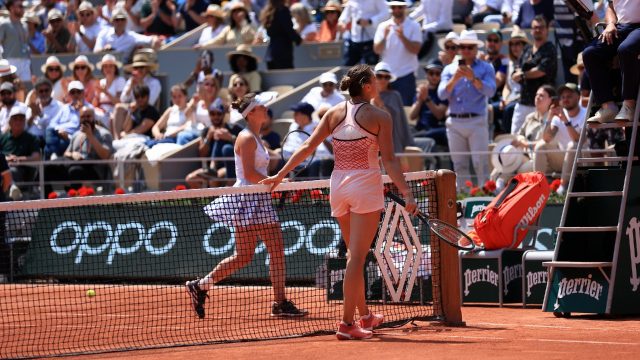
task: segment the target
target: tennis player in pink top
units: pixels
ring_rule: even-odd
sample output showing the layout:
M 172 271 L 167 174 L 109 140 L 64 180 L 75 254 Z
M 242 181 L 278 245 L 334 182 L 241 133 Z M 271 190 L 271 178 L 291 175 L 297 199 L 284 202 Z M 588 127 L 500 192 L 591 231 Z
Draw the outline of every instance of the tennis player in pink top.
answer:
M 417 205 L 406 182 L 393 152 L 392 135 L 392 120 L 388 113 L 369 104 L 370 100 L 377 95 L 374 73 L 368 65 L 357 65 L 349 69 L 341 81 L 340 88 L 349 91 L 351 100 L 336 105 L 327 112 L 308 140 L 296 151 L 285 165 L 276 175 L 263 179 L 259 183 L 271 185 L 272 190 L 284 179 L 286 175 L 311 154 L 331 134 L 333 139 L 335 163 L 330 182 L 330 200 L 332 216 L 336 217 L 348 248 L 348 255 L 346 273 L 344 279 L 344 309 L 342 322 L 339 323 L 336 337 L 341 340 L 372 338 L 372 329 L 383 322 L 383 314 L 372 314 L 366 305 L 363 272 L 365 259 L 377 230 L 381 212 L 384 206 L 383 182 L 378 157 L 380 153 L 384 167 L 406 201 L 406 210 L 413 215 L 417 212 Z M 354 321 L 356 307 L 360 316 L 358 322 Z

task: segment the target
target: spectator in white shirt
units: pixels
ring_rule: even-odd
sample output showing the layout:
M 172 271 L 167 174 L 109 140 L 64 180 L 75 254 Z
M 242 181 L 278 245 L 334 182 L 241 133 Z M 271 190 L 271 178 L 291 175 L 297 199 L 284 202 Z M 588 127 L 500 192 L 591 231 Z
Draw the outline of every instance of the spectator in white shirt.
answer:
M 317 42 L 318 24 L 312 21 L 309 11 L 302 3 L 297 3 L 292 5 L 290 9 L 292 17 L 294 20 L 294 29 L 297 31 L 304 42 Z
M 453 0 L 439 0 L 437 1 L 422 1 L 412 12 L 410 16 L 413 20 L 423 15 L 424 19 L 422 23 L 423 37 L 423 43 L 419 53 L 417 57 L 422 58 L 428 54 L 435 40 L 435 33 L 446 33 L 452 30 L 453 26 L 452 14 Z
M 94 106 L 100 109 L 104 112 L 102 119 L 106 128 L 110 128 L 109 121 L 110 116 L 116 106 L 120 101 L 120 97 L 124 89 L 126 82 L 125 78 L 120 75 L 122 64 L 111 54 L 105 54 L 100 62 L 96 64 L 97 68 L 102 72 L 103 78 L 99 80 L 98 86 L 96 88 L 96 95 L 94 98 Z
M 418 60 L 417 55 L 420 49 L 422 42 L 422 36 L 420 25 L 414 20 L 407 18 L 406 13 L 408 3 L 404 1 L 392 1 L 388 3 L 391 10 L 392 18 L 381 23 L 377 28 L 374 40 L 374 51 L 381 56 L 381 61 L 388 64 L 392 72 L 397 78 L 391 85 L 392 88 L 400 93 L 404 106 L 411 106 L 416 93 L 416 83 L 415 72 L 418 67 Z
M 331 107 L 345 100 L 345 97 L 337 90 L 337 79 L 335 73 L 327 72 L 320 75 L 319 82 L 321 86 L 311 88 L 301 101 L 301 102 L 310 104 L 318 113 L 321 108 Z
M 139 53 L 134 55 L 133 62 L 132 64 L 125 66 L 125 70 L 131 72 L 131 77 L 126 82 L 120 98 L 121 103 L 132 103 L 134 100 L 132 91 L 135 86 L 138 85 L 144 84 L 148 86 L 150 92 L 149 97 L 149 103 L 154 106 L 158 100 L 161 90 L 161 85 L 159 80 L 151 76 L 151 72 L 157 70 L 158 65 L 155 63 L 150 61 L 148 54 L 144 53 Z
M 143 35 L 130 31 L 126 30 L 127 18 L 127 14 L 122 8 L 116 8 L 113 13 L 111 19 L 113 27 L 103 29 L 98 36 L 94 48 L 94 52 L 111 51 L 121 52 L 125 54 L 125 62 L 128 62 L 131 54 L 137 45 L 155 45 L 159 44 L 156 37 Z
M 480 4 L 478 11 L 475 11 L 472 16 L 472 24 L 478 23 L 482 23 L 486 16 L 493 15 L 500 15 L 503 3 L 503 0 L 482 0 L 483 4 Z
M 32 117 L 27 119 L 28 132 L 34 135 L 40 139 L 41 144 L 44 144 L 45 131 L 53 119 L 58 123 L 58 119 L 61 115 L 63 104 L 52 97 L 53 84 L 47 78 L 41 78 L 34 84 L 34 91 L 35 95 L 30 98 L 31 100 L 28 105 L 32 113 Z
M 377 26 L 389 16 L 389 10 L 386 0 L 351 0 L 346 3 L 343 11 L 339 19 L 338 28 L 338 32 L 344 32 L 350 25 L 350 31 L 347 42 L 347 48 L 344 55 L 344 65 L 348 66 L 352 66 L 363 61 L 370 65 L 375 65 L 378 61 L 378 57 L 373 50 L 373 40 Z
M 224 21 L 225 19 L 225 14 L 223 10 L 220 6 L 215 4 L 210 4 L 202 15 L 206 20 L 208 26 L 204 29 L 203 29 L 199 38 L 198 42 L 195 47 L 198 48 L 209 42 L 218 36 L 225 27 Z
M 80 26 L 75 35 L 75 39 L 77 46 L 77 51 L 80 53 L 89 53 L 93 52 L 98 35 L 104 29 L 101 23 L 97 21 L 97 13 L 93 5 L 87 1 L 83 1 L 78 8 L 78 15 Z

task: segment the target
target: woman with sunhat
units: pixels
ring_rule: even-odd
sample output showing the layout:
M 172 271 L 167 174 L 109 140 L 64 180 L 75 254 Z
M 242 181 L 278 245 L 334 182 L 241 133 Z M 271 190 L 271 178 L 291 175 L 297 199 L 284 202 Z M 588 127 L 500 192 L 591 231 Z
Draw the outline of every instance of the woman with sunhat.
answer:
M 93 105 L 103 110 L 106 116 L 110 115 L 115 107 L 120 101 L 120 96 L 127 81 L 120 74 L 120 68 L 122 67 L 122 63 L 117 60 L 113 54 L 105 54 L 101 60 L 96 65 L 98 69 L 102 72 L 103 78 L 99 80 Z
M 199 38 L 198 42 L 195 47 L 199 48 L 206 44 L 217 37 L 221 33 L 225 27 L 224 23 L 225 15 L 224 10 L 218 5 L 214 4 L 210 4 L 202 15 L 205 19 L 207 23 L 207 27 L 203 29 Z
M 241 44 L 233 51 L 227 53 L 229 64 L 234 74 L 238 74 L 245 78 L 248 81 L 250 89 L 255 92 L 261 92 L 261 77 L 258 71 L 257 72 L 259 58 L 253 53 L 251 48 L 249 45 Z
M 324 18 L 320 25 L 317 35 L 317 42 L 331 42 L 336 41 L 339 34 L 337 30 L 338 30 L 338 19 L 340 16 L 342 9 L 340 2 L 333 0 L 329 0 L 326 4 L 322 9 L 323 15 L 324 13 Z
M 438 44 L 441 50 L 438 53 L 438 58 L 443 65 L 446 66 L 453 62 L 458 53 L 457 51 L 458 49 L 457 45 L 455 42 L 459 37 L 456 32 L 450 31 L 445 37 L 438 40 Z
M 62 81 L 64 74 L 66 70 L 66 66 L 61 63 L 59 59 L 55 56 L 49 56 L 46 60 L 45 64 L 41 65 L 41 70 L 44 78 L 48 79 L 53 85 L 52 92 L 52 97 L 59 101 L 64 102 L 65 97 L 66 93 L 62 85 Z
M 0 84 L 7 82 L 13 84 L 14 88 L 14 92 L 17 101 L 23 102 L 25 98 L 25 91 L 23 83 L 20 80 L 17 75 L 17 66 L 11 65 L 7 59 L 2 59 L 0 62 Z
M 62 85 L 66 95 L 67 93 L 67 87 L 70 82 L 75 80 L 79 81 L 83 84 L 85 100 L 89 103 L 93 103 L 94 98 L 96 94 L 96 89 L 98 85 L 98 81 L 93 75 L 94 66 L 85 55 L 79 55 L 74 61 L 69 64 L 69 68 L 73 74 L 69 78 L 63 79 Z
M 210 41 L 204 44 L 203 46 L 217 45 L 229 45 L 252 44 L 256 36 L 256 32 L 254 28 L 251 24 L 249 13 L 247 9 L 242 1 L 233 1 L 229 10 L 229 22 L 218 35 Z
M 138 51 L 133 57 L 133 63 L 124 66 L 124 70 L 131 73 L 131 77 L 126 82 L 120 98 L 121 102 L 126 103 L 130 103 L 134 101 L 133 94 L 133 89 L 136 84 L 146 84 L 149 88 L 149 104 L 155 106 L 156 103 L 160 95 L 162 88 L 159 80 L 152 76 L 152 73 L 158 69 L 158 64 L 154 60 L 154 55 L 150 52 Z

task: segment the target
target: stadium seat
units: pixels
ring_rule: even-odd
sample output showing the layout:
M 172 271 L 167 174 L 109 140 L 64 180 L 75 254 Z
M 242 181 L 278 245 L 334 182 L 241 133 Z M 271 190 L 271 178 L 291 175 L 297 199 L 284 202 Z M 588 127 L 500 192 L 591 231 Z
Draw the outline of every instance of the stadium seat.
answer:
M 194 140 L 176 150 L 171 151 L 163 155 L 159 159 L 149 160 L 146 153 L 142 155 L 142 167 L 147 187 L 147 190 L 173 190 L 177 185 L 184 184 L 185 176 L 200 166 L 200 162 L 196 161 L 170 161 L 174 159 L 195 158 L 199 157 L 198 152 L 198 146 L 199 138 Z
M 268 89 L 268 91 L 272 91 L 278 93 L 278 96 L 281 96 L 293 90 L 294 88 L 294 86 L 290 85 L 276 85 L 278 86 L 273 86 Z
M 488 32 L 492 30 L 500 30 L 500 24 L 494 22 L 490 22 L 488 23 L 477 23 L 472 26 L 472 30 L 474 30 L 480 34 Z

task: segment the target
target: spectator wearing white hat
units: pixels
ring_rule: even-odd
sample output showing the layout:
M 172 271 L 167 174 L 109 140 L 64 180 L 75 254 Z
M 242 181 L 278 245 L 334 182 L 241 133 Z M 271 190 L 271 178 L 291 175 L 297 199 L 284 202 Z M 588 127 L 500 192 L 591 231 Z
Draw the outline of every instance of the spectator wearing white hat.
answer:
M 2 57 L 8 61 L 17 68 L 17 75 L 21 81 L 31 81 L 31 72 L 30 68 L 31 64 L 28 31 L 21 21 L 24 14 L 24 10 L 22 0 L 5 0 L 5 6 L 9 13 L 9 18 L 0 22 L 0 46 L 2 46 Z
M 17 104 L 11 108 L 9 115 L 9 130 L 0 136 L 0 150 L 10 164 L 16 165 L 11 168 L 12 178 L 17 182 L 31 182 L 35 180 L 36 174 L 36 168 L 31 166 L 17 166 L 20 162 L 40 160 L 40 147 L 38 139 L 33 135 L 26 131 L 26 124 L 27 116 L 30 116 L 31 110 L 23 104 Z
M 0 115 L 0 131 L 3 133 L 7 131 L 9 127 L 9 115 L 13 107 L 18 106 L 24 106 L 25 104 L 17 100 L 16 95 L 16 89 L 12 82 L 5 82 L 0 85 L 0 98 L 1 102 Z M 32 116 L 30 110 L 28 116 Z
M 60 116 L 51 120 L 45 132 L 45 159 L 53 159 L 62 156 L 68 145 L 71 137 L 80 127 L 80 109 L 84 106 L 92 106 L 84 98 L 84 86 L 81 81 L 74 80 L 69 83 L 68 90 L 70 101 L 64 105 Z
M 53 85 L 53 98 L 59 101 L 64 101 L 65 95 L 66 95 L 62 85 L 62 81 L 64 74 L 66 70 L 66 66 L 61 63 L 59 59 L 55 56 L 49 56 L 46 60 L 45 64 L 42 65 L 40 69 L 44 78 L 48 79 Z M 26 99 L 28 99 L 32 96 L 30 92 Z
M 441 50 L 438 53 L 438 59 L 444 66 L 448 65 L 453 62 L 458 54 L 458 48 L 455 42 L 459 37 L 456 32 L 450 31 L 445 37 L 438 40 L 438 45 Z
M 32 54 L 42 54 L 46 51 L 45 39 L 40 30 L 39 29 L 41 23 L 40 19 L 36 14 L 31 12 L 26 12 L 23 18 L 23 22 L 26 23 L 28 32 L 29 46 Z
M 406 17 L 407 5 L 406 1 L 390 1 L 388 3 L 392 17 L 388 20 L 381 23 L 377 28 L 374 39 L 374 50 L 376 54 L 380 55 L 381 61 L 387 63 L 397 79 L 391 85 L 392 88 L 400 93 L 404 106 L 411 106 L 416 93 L 416 82 L 415 73 L 418 68 L 418 59 L 417 55 L 420 49 L 422 42 L 422 36 L 420 25 L 415 21 Z
M 346 50 L 344 54 L 344 65 L 348 66 L 352 66 L 362 62 L 372 65 L 378 63 L 378 57 L 373 50 L 374 36 L 377 28 L 380 23 L 388 18 L 389 14 L 389 9 L 385 0 L 351 0 L 346 3 L 338 21 L 338 31 L 343 32 L 350 28 L 346 44 Z
M 28 98 L 29 99 L 27 103 L 32 112 L 32 117 L 28 118 L 28 132 L 39 138 L 41 144 L 44 145 L 46 129 L 52 121 L 59 121 L 56 119 L 62 115 L 63 103 L 53 98 L 53 85 L 51 81 L 44 77 L 37 80 L 34 85 L 34 89 Z
M 472 30 L 464 30 L 455 42 L 460 50 L 460 60 L 450 64 L 444 68 L 438 90 L 438 97 L 449 100 L 449 117 L 446 121 L 448 142 L 454 169 L 457 174 L 457 187 L 462 190 L 464 183 L 471 178 L 469 163 L 470 159 L 479 184 L 483 184 L 488 178 L 488 156 L 482 152 L 488 151 L 489 133 L 487 118 L 487 110 L 488 98 L 494 94 L 496 87 L 494 70 L 490 63 L 477 59 L 478 48 L 484 46 L 483 42 L 478 40 L 476 32 Z
M 310 104 L 316 111 L 321 108 L 328 106 L 331 107 L 345 100 L 345 97 L 337 90 L 337 79 L 335 74 L 331 72 L 321 73 L 319 80 L 320 86 L 314 87 L 305 95 L 301 101 Z
M 97 21 L 98 17 L 96 9 L 90 1 L 83 1 L 78 8 L 78 16 L 80 25 L 78 30 L 75 35 L 75 40 L 77 44 L 77 49 L 78 53 L 92 53 L 95 46 L 96 40 L 100 32 L 105 28 L 101 22 Z
M 96 94 L 96 89 L 98 85 L 98 80 L 94 77 L 93 72 L 95 67 L 94 66 L 85 55 L 80 55 L 75 58 L 73 62 L 69 63 L 68 66 L 72 73 L 71 76 L 62 80 L 63 89 L 68 88 L 68 83 L 75 80 L 81 82 L 84 87 L 84 94 L 86 102 L 92 103 Z M 69 100 L 68 93 L 65 100 Z
M 6 59 L 2 59 L 0 62 L 0 84 L 6 83 L 10 83 L 14 86 L 15 98 L 20 101 L 24 100 L 25 96 L 25 88 L 23 82 L 18 78 L 17 71 L 17 67 L 13 65 Z
M 67 29 L 65 19 L 63 13 L 59 10 L 54 8 L 48 12 L 47 16 L 48 22 L 47 28 L 43 31 L 46 41 L 46 52 L 50 54 L 61 53 L 75 52 L 76 46 L 75 40 L 69 30 Z
M 126 82 L 125 78 L 119 74 L 123 65 L 111 54 L 105 54 L 102 58 L 96 65 L 98 69 L 102 72 L 103 78 L 99 80 L 98 86 L 96 88 L 96 95 L 94 99 L 93 105 L 103 110 L 105 115 L 104 120 L 108 119 L 115 107 L 120 101 L 120 97 L 124 89 Z
M 127 29 L 127 13 L 124 9 L 116 7 L 112 14 L 111 19 L 113 27 L 109 27 L 102 30 L 98 36 L 95 43 L 94 52 L 111 51 L 119 52 L 125 54 L 124 59 L 125 63 L 129 61 L 131 54 L 136 46 L 142 45 L 151 46 L 155 46 L 159 45 L 156 37 L 152 36 L 148 36 L 136 33 Z

